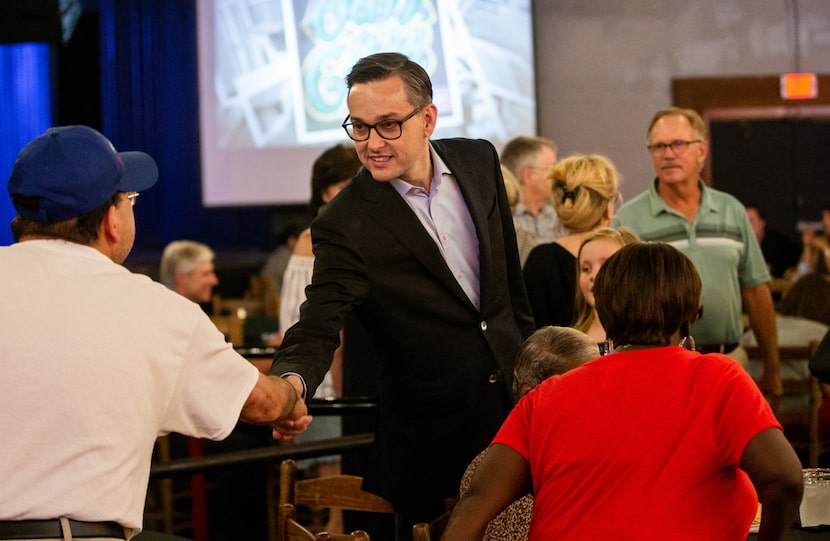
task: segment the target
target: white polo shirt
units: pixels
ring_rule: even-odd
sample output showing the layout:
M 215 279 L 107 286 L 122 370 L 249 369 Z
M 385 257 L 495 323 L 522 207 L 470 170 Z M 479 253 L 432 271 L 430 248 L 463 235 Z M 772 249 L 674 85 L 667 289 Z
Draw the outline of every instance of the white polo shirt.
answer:
M 36 240 L 0 248 L 0 435 L 0 520 L 71 518 L 86 521 L 114 521 L 131 528 L 141 527 L 153 445 L 159 435 L 173 431 L 196 437 L 222 439 L 232 432 L 244 403 L 259 378 L 257 369 L 236 353 L 198 306 L 143 275 L 131 273 L 93 248 L 58 240 Z

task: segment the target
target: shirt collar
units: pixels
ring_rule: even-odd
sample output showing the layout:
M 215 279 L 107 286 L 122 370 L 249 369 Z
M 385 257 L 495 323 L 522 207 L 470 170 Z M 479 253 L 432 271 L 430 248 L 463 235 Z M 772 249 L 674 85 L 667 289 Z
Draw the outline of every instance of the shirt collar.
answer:
M 431 143 L 429 144 L 431 161 L 433 165 L 433 173 L 430 185 L 432 190 L 439 186 L 443 175 L 449 175 L 453 174 L 435 150 Z M 390 183 L 401 196 L 405 195 L 414 189 L 419 190 L 420 188 L 405 181 L 399 178 L 396 178 L 389 181 Z
M 523 215 L 527 215 L 536 218 L 539 216 L 546 218 L 553 218 L 555 215 L 555 210 L 551 203 L 546 203 L 540 210 L 539 214 L 535 215 L 526 208 L 522 203 L 517 203 L 514 215 L 516 216 Z
M 652 216 L 656 216 L 663 212 L 674 212 L 662 197 L 660 197 L 657 191 L 657 185 L 659 180 L 656 176 L 649 188 L 649 193 L 650 211 Z M 711 191 L 700 178 L 698 183 L 701 193 L 701 197 L 699 210 L 710 211 L 717 211 L 712 203 L 712 198 Z
M 33 239 L 19 242 L 15 245 L 33 248 L 44 249 L 67 254 L 105 261 L 113 263 L 111 259 L 94 247 L 73 242 L 62 239 Z
M 531 215 L 532 217 L 532 213 L 521 203 L 517 203 L 515 211 L 514 214 L 516 216 L 527 215 Z

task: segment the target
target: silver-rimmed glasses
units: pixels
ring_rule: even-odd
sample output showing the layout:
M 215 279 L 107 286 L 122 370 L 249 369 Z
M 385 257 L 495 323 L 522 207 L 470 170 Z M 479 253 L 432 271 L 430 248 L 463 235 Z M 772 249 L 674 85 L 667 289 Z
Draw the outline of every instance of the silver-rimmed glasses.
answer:
M 126 192 L 126 197 L 129 201 L 131 205 L 131 206 L 135 206 L 135 204 L 136 200 L 140 193 L 136 192 Z
M 663 155 L 667 149 L 671 149 L 676 155 L 682 155 L 692 144 L 704 142 L 702 139 L 697 139 L 693 140 L 677 140 L 666 143 L 656 143 L 648 145 L 647 148 L 653 155 Z

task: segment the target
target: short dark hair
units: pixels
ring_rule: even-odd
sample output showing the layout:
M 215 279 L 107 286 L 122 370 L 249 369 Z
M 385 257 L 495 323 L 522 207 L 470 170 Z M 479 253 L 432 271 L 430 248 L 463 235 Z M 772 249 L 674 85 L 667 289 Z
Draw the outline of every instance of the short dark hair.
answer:
M 411 105 L 420 108 L 432 103 L 433 93 L 430 77 L 424 68 L 403 54 L 391 52 L 385 52 L 370 55 L 360 59 L 352 68 L 346 78 L 347 89 L 351 89 L 353 85 L 385 80 L 393 76 L 399 76 L 404 82 L 408 99 Z
M 353 144 L 341 143 L 327 149 L 315 160 L 312 167 L 310 211 L 312 219 L 316 216 L 323 204 L 323 193 L 328 187 L 354 177 L 362 166 Z
M 678 250 L 668 244 L 652 242 L 641 242 L 627 245 L 609 257 L 598 272 L 593 286 L 598 316 L 609 338 L 617 345 L 630 344 L 668 346 L 672 335 L 679 330 L 683 336 L 688 335 L 691 323 L 696 319 L 700 309 L 701 280 L 691 260 Z
M 292 238 L 298 238 L 303 231 L 308 228 L 308 221 L 304 221 L 296 220 L 291 222 L 277 233 L 274 238 L 274 242 L 277 247 L 287 243 Z
M 98 238 L 100 226 L 106 213 L 111 206 L 116 206 L 122 201 L 121 192 L 117 192 L 101 205 L 92 210 L 74 218 L 55 222 L 44 222 L 28 219 L 18 215 L 11 221 L 11 229 L 14 241 L 19 242 L 24 236 L 38 236 L 61 239 L 79 244 L 87 245 L 91 244 Z

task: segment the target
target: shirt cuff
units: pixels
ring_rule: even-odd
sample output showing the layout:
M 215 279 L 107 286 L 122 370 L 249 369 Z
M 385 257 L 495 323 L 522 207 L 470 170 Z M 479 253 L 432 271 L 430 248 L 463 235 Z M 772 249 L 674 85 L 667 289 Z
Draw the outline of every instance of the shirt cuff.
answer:
M 295 372 L 286 372 L 279 377 L 285 378 L 289 376 L 295 376 L 299 378 L 302 384 L 302 392 L 301 397 L 305 402 L 308 392 L 307 385 L 303 377 L 299 374 Z

